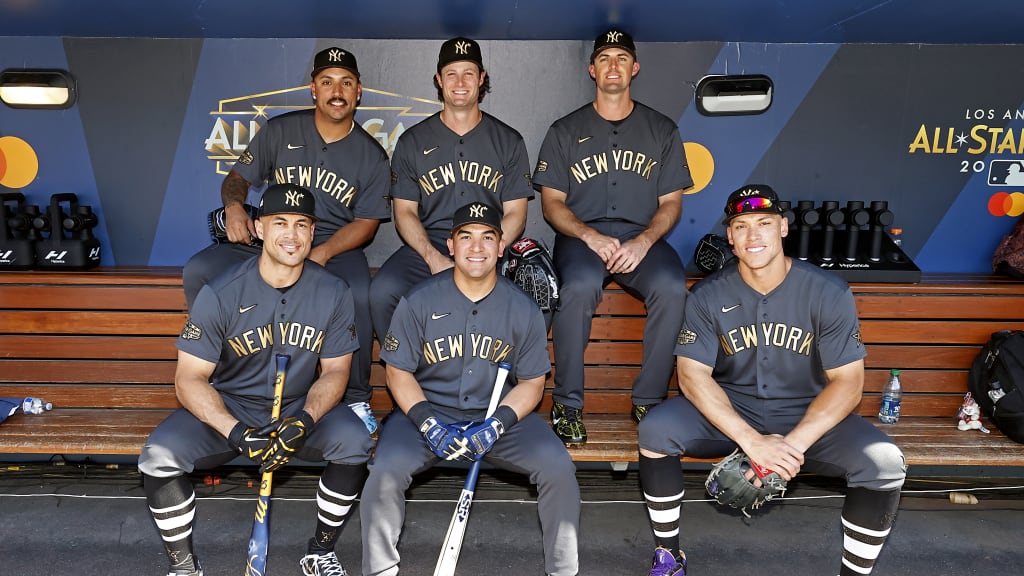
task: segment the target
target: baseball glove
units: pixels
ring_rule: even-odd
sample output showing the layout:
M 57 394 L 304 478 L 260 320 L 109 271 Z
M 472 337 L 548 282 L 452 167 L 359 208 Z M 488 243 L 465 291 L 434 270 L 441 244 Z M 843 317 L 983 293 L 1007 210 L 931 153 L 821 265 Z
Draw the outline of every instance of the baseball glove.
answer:
M 559 298 L 559 285 L 550 253 L 544 245 L 532 238 L 522 238 L 508 247 L 501 272 L 534 299 L 543 313 L 557 310 Z
M 745 453 L 736 450 L 729 456 L 714 465 L 705 483 L 707 492 L 720 504 L 739 509 L 745 516 L 750 517 L 747 508 L 755 509 L 774 498 L 783 496 L 787 487 L 786 481 L 777 473 L 758 465 L 750 460 Z
M 713 234 L 706 234 L 699 241 L 694 254 L 695 265 L 702 271 L 709 274 L 726 266 L 736 260 L 732 247 L 728 242 L 727 238 Z
M 223 207 L 219 207 L 208 214 L 208 225 L 212 240 L 216 243 L 224 243 L 228 242 L 225 220 L 225 211 Z M 258 218 L 258 209 L 250 204 L 244 204 L 243 207 L 251 219 Z M 253 238 L 252 245 L 261 245 L 263 241 Z

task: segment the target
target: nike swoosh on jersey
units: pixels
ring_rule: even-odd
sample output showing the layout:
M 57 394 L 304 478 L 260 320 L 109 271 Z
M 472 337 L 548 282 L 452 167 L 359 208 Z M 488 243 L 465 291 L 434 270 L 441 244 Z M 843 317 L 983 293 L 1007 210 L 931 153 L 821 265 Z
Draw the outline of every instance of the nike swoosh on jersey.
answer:
M 583 143 L 592 138 L 592 136 L 588 136 L 586 137 L 582 137 L 578 138 L 578 143 Z
M 253 309 L 258 305 L 255 304 L 245 307 L 240 306 L 238 310 L 239 314 L 243 314 Z
M 424 149 L 423 152 L 424 155 L 428 155 L 439 148 L 440 147 L 436 146 L 435 147 L 427 149 Z
M 433 313 L 431 317 L 432 320 L 436 320 L 441 319 L 451 314 L 449 313 L 442 313 L 444 314 Z
M 741 306 L 741 304 L 737 304 L 729 307 L 723 306 L 721 308 L 721 312 L 723 313 L 727 313 Z
M 304 145 L 297 145 L 287 144 L 287 149 L 291 150 L 295 150 L 299 149 L 304 148 Z

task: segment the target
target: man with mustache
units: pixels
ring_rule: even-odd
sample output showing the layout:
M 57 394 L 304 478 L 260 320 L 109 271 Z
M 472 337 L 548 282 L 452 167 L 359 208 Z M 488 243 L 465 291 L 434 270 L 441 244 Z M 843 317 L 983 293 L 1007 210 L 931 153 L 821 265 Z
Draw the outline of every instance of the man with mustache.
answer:
M 316 196 L 317 224 L 312 250 L 308 257 L 347 282 L 352 292 L 356 314 L 355 325 L 360 349 L 356 352 L 344 400 L 363 419 L 372 434 L 377 427 L 368 403 L 372 394 L 369 381 L 372 347 L 372 327 L 369 309 L 369 268 L 363 249 L 373 238 L 381 220 L 390 216 L 386 198 L 390 192 L 390 170 L 386 153 L 377 141 L 353 120 L 361 96 L 362 87 L 356 58 L 352 53 L 337 47 L 328 47 L 314 56 L 310 86 L 314 109 L 294 111 L 271 118 L 253 139 L 224 180 L 221 189 L 228 243 L 214 244 L 195 255 L 185 266 L 183 276 L 186 299 L 190 308 L 202 286 L 229 268 L 259 253 L 259 247 L 251 245 L 255 235 L 254 223 L 243 208 L 250 186 L 260 186 L 264 183 L 301 185 Z

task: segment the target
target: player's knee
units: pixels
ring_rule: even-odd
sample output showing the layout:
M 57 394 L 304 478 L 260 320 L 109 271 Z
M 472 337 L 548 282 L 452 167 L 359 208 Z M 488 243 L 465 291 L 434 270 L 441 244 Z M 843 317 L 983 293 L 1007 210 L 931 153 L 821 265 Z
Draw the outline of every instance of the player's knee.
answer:
M 578 277 L 576 278 L 566 278 L 562 277 L 559 289 L 559 298 L 563 308 L 570 304 L 584 305 L 585 307 L 594 308 L 600 300 L 603 295 L 603 278 L 592 280 Z
M 178 463 L 172 451 L 163 445 L 147 443 L 143 448 L 138 459 L 138 468 L 141 473 L 150 476 L 158 478 L 164 478 L 176 476 L 186 473 Z
M 851 475 L 848 482 L 848 486 L 865 488 L 873 490 L 893 490 L 901 487 L 905 481 L 907 467 L 903 453 L 896 445 L 890 442 L 877 442 L 872 444 L 865 449 L 865 455 L 870 464 L 860 471 Z

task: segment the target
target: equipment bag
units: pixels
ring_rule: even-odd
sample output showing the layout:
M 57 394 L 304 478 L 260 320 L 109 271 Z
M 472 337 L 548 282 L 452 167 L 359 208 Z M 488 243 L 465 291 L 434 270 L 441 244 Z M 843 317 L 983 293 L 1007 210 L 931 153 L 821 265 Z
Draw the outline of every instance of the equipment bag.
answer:
M 1017 279 L 1024 279 L 1024 217 L 1021 217 L 1014 226 L 1011 231 L 1001 242 L 994 252 L 992 262 L 993 273 L 1004 274 Z
M 986 416 L 1006 435 L 1017 442 L 1024 443 L 1024 330 L 1003 330 L 992 334 L 992 338 L 982 349 L 973 362 L 968 375 L 968 388 Z

